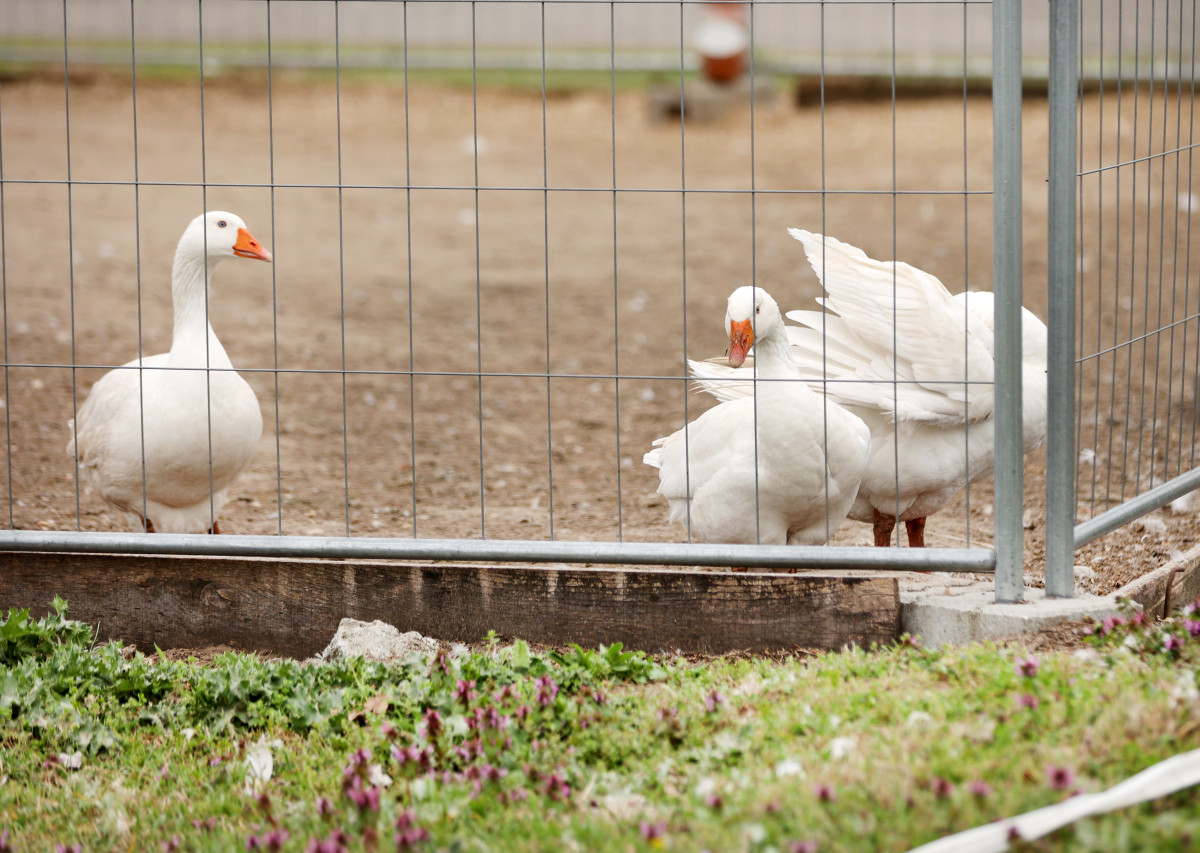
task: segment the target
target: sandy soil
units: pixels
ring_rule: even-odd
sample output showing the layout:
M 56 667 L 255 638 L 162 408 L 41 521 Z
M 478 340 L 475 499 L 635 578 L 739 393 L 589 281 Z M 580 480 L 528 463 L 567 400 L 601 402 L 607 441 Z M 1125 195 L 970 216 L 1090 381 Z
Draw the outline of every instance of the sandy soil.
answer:
M 164 351 L 170 342 L 169 270 L 174 245 L 186 222 L 206 207 L 235 210 L 275 253 L 274 266 L 228 261 L 215 276 L 212 321 L 231 357 L 258 392 L 266 425 L 258 456 L 223 512 L 223 529 L 243 533 L 651 541 L 680 541 L 641 453 L 710 404 L 685 390 L 683 359 L 721 354 L 723 301 L 734 286 L 756 280 L 788 307 L 811 307 L 817 283 L 786 226 L 825 230 L 879 257 L 900 257 L 936 274 L 953 290 L 991 287 L 991 111 L 987 99 L 952 97 L 798 107 L 784 95 L 751 111 L 735 107 L 715 122 L 687 126 L 654 117 L 643 92 L 585 92 L 548 98 L 507 90 L 466 90 L 360 81 L 342 85 L 283 77 L 229 76 L 196 83 L 139 81 L 135 108 L 129 81 L 94 74 L 71 80 L 68 124 L 61 78 L 4 81 L 0 88 L 7 353 L 4 519 L 18 528 L 107 530 L 120 523 L 95 497 L 77 490 L 65 423 L 104 368 L 146 352 Z M 1097 458 L 1080 469 L 1082 518 L 1190 463 L 1196 340 L 1194 319 L 1158 348 L 1086 363 L 1079 439 Z M 1144 298 L 1132 277 L 1160 273 L 1136 253 L 1181 225 L 1154 213 L 1175 204 L 1165 172 L 1161 188 L 1144 183 L 1084 198 L 1099 221 L 1134 219 L 1136 248 L 1085 225 L 1083 275 L 1125 280 L 1114 310 L 1093 306 L 1081 333 L 1088 348 L 1124 329 L 1192 314 L 1183 281 L 1196 279 L 1197 252 L 1177 274 L 1177 296 Z M 1076 561 L 1096 572 L 1082 588 L 1107 592 L 1196 542 L 1200 530 L 1191 513 L 1160 513 L 1080 551 Z M 1025 241 L 1026 305 L 1045 317 L 1045 166 L 1037 153 L 1027 156 Z M 992 545 L 990 480 L 930 520 L 926 535 L 932 546 Z M 1041 572 L 1044 457 L 1036 452 L 1026 462 L 1027 565 L 1034 582 Z M 1045 150 L 1045 103 L 1027 102 L 1025 151 Z M 835 541 L 867 545 L 870 530 L 849 521 Z M 1111 152 L 1085 146 L 1084 157 L 1109 162 Z M 1094 96 L 1084 123 L 1097 121 Z

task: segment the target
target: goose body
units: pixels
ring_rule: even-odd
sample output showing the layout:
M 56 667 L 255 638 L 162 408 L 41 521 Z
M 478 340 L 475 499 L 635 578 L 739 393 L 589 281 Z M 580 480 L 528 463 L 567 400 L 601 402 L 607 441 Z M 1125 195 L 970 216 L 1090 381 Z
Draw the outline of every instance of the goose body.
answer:
M 271 255 L 249 233 L 240 217 L 218 210 L 193 219 L 178 243 L 172 275 L 174 327 L 170 352 L 134 360 L 100 377 L 68 426 L 71 438 L 67 448 L 85 482 L 112 508 L 124 514 L 133 530 L 181 533 L 219 532 L 216 520 L 235 478 L 249 463 L 261 438 L 262 418 L 255 392 L 236 371 L 206 317 L 211 267 L 226 257 L 243 257 L 271 261 Z
M 659 493 L 668 499 L 671 519 L 689 529 L 692 540 L 703 542 L 780 544 L 821 544 L 841 525 L 857 493 L 868 458 L 869 432 L 860 419 L 810 390 L 789 354 L 785 325 L 774 300 L 761 288 L 741 287 L 729 297 L 725 323 L 730 336 L 730 364 L 740 364 L 752 343 L 757 351 L 751 394 L 721 403 L 672 435 L 656 440 L 643 461 L 659 470 Z
M 991 292 L 969 292 L 952 296 L 937 278 L 905 263 L 874 261 L 859 249 L 832 238 L 790 228 L 791 235 L 803 243 L 809 261 L 825 288 L 824 311 L 791 311 L 786 316 L 802 325 L 787 327 L 792 360 L 815 387 L 862 419 L 871 430 L 871 459 L 848 517 L 874 525 L 876 545 L 888 545 L 896 520 L 906 521 L 910 545 L 922 546 L 925 518 L 941 508 L 968 484 L 994 470 L 994 304 Z M 1044 442 L 1046 426 L 1046 327 L 1035 315 L 1023 308 L 1023 429 L 1026 452 Z M 749 386 L 731 368 L 711 362 L 692 362 L 692 370 L 703 388 L 723 400 L 747 395 Z

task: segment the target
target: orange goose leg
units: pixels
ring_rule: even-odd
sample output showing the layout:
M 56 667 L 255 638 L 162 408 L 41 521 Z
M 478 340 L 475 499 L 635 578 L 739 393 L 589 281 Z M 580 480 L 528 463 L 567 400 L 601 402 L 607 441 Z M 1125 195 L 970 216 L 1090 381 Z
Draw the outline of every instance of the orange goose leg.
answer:
M 895 526 L 896 520 L 895 516 L 885 515 L 875 508 L 873 522 L 875 545 L 877 547 L 887 547 L 891 545 L 891 535 Z
M 925 516 L 920 518 L 910 519 L 905 522 L 908 535 L 909 547 L 925 547 L 923 535 L 926 520 Z

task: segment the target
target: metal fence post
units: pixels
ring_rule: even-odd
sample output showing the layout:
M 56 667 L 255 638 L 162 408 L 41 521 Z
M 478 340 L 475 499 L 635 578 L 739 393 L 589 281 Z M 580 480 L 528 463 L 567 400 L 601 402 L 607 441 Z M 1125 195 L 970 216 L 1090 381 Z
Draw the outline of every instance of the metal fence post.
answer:
M 1074 530 L 1076 511 L 1075 393 L 1076 236 L 1078 43 L 1079 23 L 1078 0 L 1050 0 L 1050 28 L 1048 210 L 1048 325 L 1053 331 L 1048 340 L 1048 415 L 1046 481 L 1047 502 L 1045 576 L 1046 591 L 1049 596 L 1070 597 L 1074 591 Z
M 1021 0 L 995 0 L 993 7 L 993 181 L 994 285 L 996 313 L 995 364 L 996 423 L 995 500 L 995 546 L 996 560 L 995 597 L 997 602 L 1015 602 L 1024 599 L 1023 499 L 1023 442 L 1021 412 L 1022 205 L 1021 182 L 1022 151 L 1021 136 L 1022 80 L 1021 55 Z

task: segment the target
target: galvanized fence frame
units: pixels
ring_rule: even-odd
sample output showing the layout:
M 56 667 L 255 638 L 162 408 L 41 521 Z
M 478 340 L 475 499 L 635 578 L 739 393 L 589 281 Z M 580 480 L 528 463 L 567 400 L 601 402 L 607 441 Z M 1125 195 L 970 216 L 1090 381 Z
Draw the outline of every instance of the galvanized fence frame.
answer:
M 1052 0 L 1050 5 L 1052 45 L 1049 82 L 1050 127 L 1048 168 L 1049 206 L 1048 255 L 1049 326 L 1056 331 L 1049 339 L 1049 395 L 1047 452 L 1046 591 L 1051 596 L 1068 597 L 1073 594 L 1076 550 L 1200 488 L 1200 467 L 1154 483 L 1154 463 L 1151 459 L 1150 487 L 1139 491 L 1140 470 L 1133 497 L 1125 497 L 1123 488 L 1120 502 L 1082 521 L 1077 520 L 1082 460 L 1077 444 L 1081 422 L 1079 374 L 1077 370 L 1093 353 L 1079 352 L 1084 343 L 1075 336 L 1081 319 L 1077 296 L 1086 286 L 1080 263 L 1081 183 L 1084 176 L 1080 135 L 1081 66 L 1079 46 L 1080 31 L 1090 12 L 1104 17 L 1104 7 L 1081 7 L 1078 0 Z M 1194 115 L 1195 78 L 1196 8 L 1192 4 L 1190 40 L 1185 41 L 1185 8 L 1181 2 L 1173 25 L 1178 36 L 1177 67 L 1169 68 L 1169 43 L 1159 69 L 1156 55 L 1146 60 L 1135 47 L 1132 62 L 1119 52 L 1111 64 L 1103 56 L 1099 76 L 1103 99 L 1106 65 L 1116 66 L 1108 87 L 1119 89 L 1128 76 L 1134 93 L 1148 82 L 1152 129 L 1156 80 L 1161 79 L 1164 105 L 1162 150 L 1138 155 L 1117 156 L 1111 163 L 1100 162 L 1088 177 L 1160 163 L 1165 181 L 1167 158 L 1176 157 L 1176 196 L 1180 191 L 1178 176 L 1184 156 L 1190 164 L 1195 144 L 1189 128 L 1188 139 L 1170 146 L 1166 136 L 1165 108 L 1173 71 L 1179 100 L 1183 100 L 1188 73 L 1183 64 L 1185 54 L 1191 53 L 1189 116 Z M 1149 340 L 1188 326 L 1196 320 L 1195 312 L 1178 318 L 1172 313 L 1171 321 L 1152 329 L 1147 321 L 1140 337 Z M 1171 3 L 1165 4 L 1164 44 L 1171 33 Z M 1128 340 L 1113 340 L 1112 350 L 1134 346 L 1132 322 Z M 1178 279 L 1178 243 L 1173 247 L 1173 279 Z M 1151 35 L 1157 22 L 1158 4 L 1150 5 Z M 1185 254 L 1184 291 L 1192 284 L 1186 264 L 1190 254 Z M 1186 200 L 1185 232 L 1192 212 L 1191 196 Z M 1125 3 L 1117 4 L 1118 17 L 1125 11 Z M 1135 215 L 1130 221 L 1130 231 L 1137 227 Z M 1133 14 L 1141 12 L 1141 4 L 1134 5 Z M 1166 206 L 1168 192 L 1158 202 Z M 1142 388 L 1143 408 L 1147 390 Z M 1141 129 L 1132 130 L 1136 140 Z
M 15 530 L 0 530 L 0 549 L 7 551 L 118 552 L 149 554 L 280 555 L 303 557 L 523 561 L 555 560 L 618 564 L 719 565 L 782 567 L 801 565 L 818 569 L 901 569 L 996 572 L 996 601 L 1020 601 L 1024 595 L 1024 527 L 1022 523 L 1021 340 L 1020 332 L 1022 219 L 1021 212 L 1021 0 L 992 1 L 992 36 L 994 40 L 994 225 L 995 229 L 994 282 L 997 310 L 996 349 L 996 552 L 980 548 L 881 549 L 829 547 L 716 546 L 658 543 L 484 540 L 358 539 L 334 536 L 226 536 L 158 535 Z M 1051 594 L 1070 595 L 1070 584 L 1063 584 L 1061 559 L 1053 573 Z M 1066 383 L 1065 374 L 1051 367 L 1052 382 Z M 1055 440 L 1053 455 L 1059 460 L 1067 450 Z M 1073 264 L 1059 248 L 1057 266 Z M 1055 13 L 1061 15 L 1063 6 L 1056 0 Z M 1054 354 L 1062 360 L 1061 342 Z M 1062 526 L 1061 509 L 1054 527 Z

